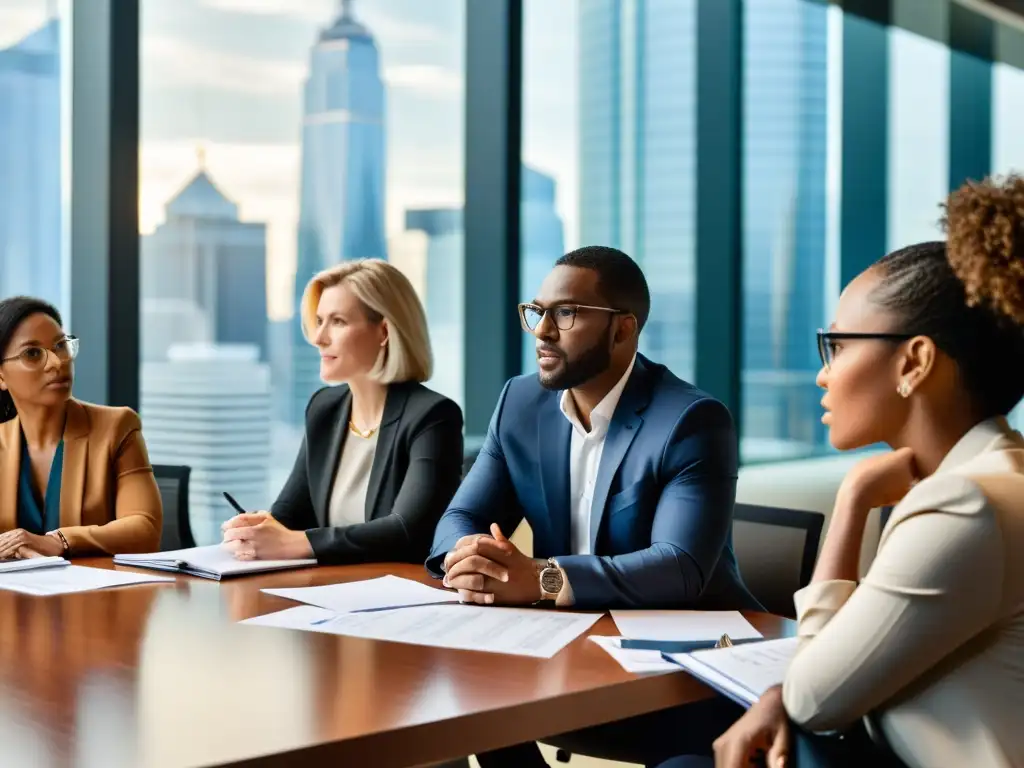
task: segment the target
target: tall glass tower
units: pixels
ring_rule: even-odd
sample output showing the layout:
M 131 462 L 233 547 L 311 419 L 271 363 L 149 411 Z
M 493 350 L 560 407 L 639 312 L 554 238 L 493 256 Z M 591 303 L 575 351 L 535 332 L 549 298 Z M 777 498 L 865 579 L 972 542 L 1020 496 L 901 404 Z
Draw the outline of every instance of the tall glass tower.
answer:
M 800 0 L 760 0 L 744 7 L 743 245 L 744 316 L 743 337 L 743 439 L 741 447 L 744 460 L 777 460 L 825 450 L 828 435 L 820 421 L 820 391 L 814 381 L 820 364 L 814 339 L 815 329 L 829 325 L 826 316 L 826 263 L 828 7 L 822 4 Z
M 303 338 L 298 313 L 302 293 L 308 280 L 321 270 L 347 260 L 366 258 L 386 258 L 385 212 L 384 88 L 380 73 L 379 51 L 370 31 L 353 17 L 352 0 L 341 0 L 339 13 L 333 24 L 322 31 L 311 52 L 310 72 L 304 87 L 304 109 L 302 135 L 302 162 L 297 264 L 295 279 L 296 317 L 294 322 L 293 377 L 289 421 L 300 425 L 309 396 L 320 386 L 318 356 Z
M 0 212 L 0 295 L 30 294 L 61 305 L 61 169 L 60 70 L 60 23 L 54 19 L 15 45 L 0 51 Z
M 695 130 L 696 0 L 585 0 L 579 3 L 579 89 L 580 245 L 607 245 L 624 250 L 643 267 L 652 295 L 652 313 L 641 337 L 641 351 L 667 366 L 678 376 L 691 378 L 694 366 Z

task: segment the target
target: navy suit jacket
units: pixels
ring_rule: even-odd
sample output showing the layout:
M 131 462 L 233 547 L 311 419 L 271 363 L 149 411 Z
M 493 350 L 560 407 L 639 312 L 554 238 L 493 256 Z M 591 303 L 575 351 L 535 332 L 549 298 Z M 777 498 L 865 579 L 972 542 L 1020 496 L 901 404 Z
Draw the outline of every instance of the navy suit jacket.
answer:
M 599 467 L 591 514 L 591 555 L 570 554 L 570 450 L 571 426 L 560 410 L 561 392 L 544 390 L 535 374 L 509 380 L 499 398 L 482 450 L 437 527 L 427 569 L 437 577 L 445 555 L 462 536 L 487 532 L 493 521 L 509 536 L 525 516 L 533 532 L 535 558 L 555 557 L 566 572 L 577 607 L 761 609 L 742 582 L 733 552 L 731 532 L 738 462 L 738 445 L 732 420 L 726 406 L 639 354 L 609 427 Z

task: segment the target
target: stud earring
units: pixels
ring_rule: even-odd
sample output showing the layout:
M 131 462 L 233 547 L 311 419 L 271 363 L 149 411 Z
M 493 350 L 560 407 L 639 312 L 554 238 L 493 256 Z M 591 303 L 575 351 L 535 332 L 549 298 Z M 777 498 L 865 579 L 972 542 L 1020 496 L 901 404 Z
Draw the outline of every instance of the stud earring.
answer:
M 901 397 L 906 398 L 910 396 L 911 392 L 911 388 L 909 382 L 906 380 L 902 380 L 899 385 L 898 389 L 898 393 Z

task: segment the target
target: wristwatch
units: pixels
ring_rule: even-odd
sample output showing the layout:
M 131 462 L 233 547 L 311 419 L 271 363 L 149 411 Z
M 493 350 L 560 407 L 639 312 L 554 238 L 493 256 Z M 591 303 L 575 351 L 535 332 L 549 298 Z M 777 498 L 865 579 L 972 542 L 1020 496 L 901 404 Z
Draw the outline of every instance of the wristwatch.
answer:
M 539 577 L 541 596 L 540 600 L 555 600 L 562 589 L 564 584 L 564 574 L 554 558 L 548 558 L 546 566 L 540 572 Z

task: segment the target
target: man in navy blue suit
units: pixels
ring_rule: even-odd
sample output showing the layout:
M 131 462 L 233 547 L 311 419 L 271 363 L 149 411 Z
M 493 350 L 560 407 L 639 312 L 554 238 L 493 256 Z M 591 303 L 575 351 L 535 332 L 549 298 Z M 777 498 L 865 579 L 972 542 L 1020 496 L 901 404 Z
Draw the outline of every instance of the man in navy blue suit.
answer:
M 673 375 L 668 369 L 638 354 L 638 338 L 650 312 L 650 294 L 641 269 L 625 254 L 613 248 L 590 246 L 561 257 L 533 302 L 519 306 L 522 326 L 536 337 L 539 374 L 512 378 L 501 393 L 481 452 L 438 525 L 426 567 L 469 602 L 523 606 L 547 600 L 560 607 L 599 608 L 760 609 L 739 575 L 730 537 L 738 461 L 737 441 L 731 415 L 722 403 Z M 524 555 L 507 538 L 525 517 L 533 531 L 534 558 Z M 535 761 L 521 752 L 499 764 L 544 765 L 532 744 Z M 633 736 L 647 731 L 630 721 Z M 600 756 L 631 759 L 599 750 Z

